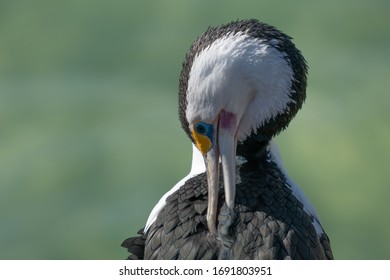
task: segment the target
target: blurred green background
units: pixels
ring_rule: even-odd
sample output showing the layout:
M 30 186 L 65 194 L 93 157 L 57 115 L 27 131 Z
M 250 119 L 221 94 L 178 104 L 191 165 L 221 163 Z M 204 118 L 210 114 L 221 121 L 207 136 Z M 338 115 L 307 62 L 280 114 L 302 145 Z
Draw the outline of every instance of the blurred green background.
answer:
M 298 183 L 318 210 L 331 241 L 337 259 L 390 259 L 390 188 L 389 184 L 390 104 L 389 86 L 390 74 L 390 1 L 329 0 L 325 1 L 128 1 L 123 0 L 101 1 L 94 0 L 42 1 L 0 0 L 0 259 L 125 259 L 128 253 L 119 245 L 144 225 L 150 211 L 160 197 L 190 170 L 191 145 L 181 129 L 177 116 L 177 98 L 178 78 L 184 56 L 192 41 L 209 26 L 245 18 L 257 18 L 274 25 L 293 37 L 296 44 L 303 52 L 310 66 L 307 102 L 288 129 L 277 138 L 286 165 L 292 178 Z

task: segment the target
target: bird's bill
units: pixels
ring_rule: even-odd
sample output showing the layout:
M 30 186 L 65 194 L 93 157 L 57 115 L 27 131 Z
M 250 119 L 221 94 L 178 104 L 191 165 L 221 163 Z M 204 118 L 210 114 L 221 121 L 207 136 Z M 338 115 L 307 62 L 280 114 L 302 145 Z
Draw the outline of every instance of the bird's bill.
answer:
M 220 114 L 219 118 L 213 126 L 215 134 L 211 150 L 205 155 L 205 160 L 208 184 L 208 197 L 207 220 L 207 224 L 210 232 L 217 234 L 216 225 L 218 202 L 219 178 L 219 160 L 221 159 L 224 183 L 225 197 L 226 204 L 231 211 L 233 210 L 236 190 L 235 181 L 236 163 L 235 159 L 236 155 L 236 120 L 234 114 L 223 111 Z
M 207 154 L 205 158 L 206 172 L 207 176 L 208 190 L 208 198 L 207 217 L 207 222 L 208 228 L 211 233 L 217 234 L 216 225 L 217 212 L 218 202 L 219 176 L 219 159 L 218 148 L 212 148 Z

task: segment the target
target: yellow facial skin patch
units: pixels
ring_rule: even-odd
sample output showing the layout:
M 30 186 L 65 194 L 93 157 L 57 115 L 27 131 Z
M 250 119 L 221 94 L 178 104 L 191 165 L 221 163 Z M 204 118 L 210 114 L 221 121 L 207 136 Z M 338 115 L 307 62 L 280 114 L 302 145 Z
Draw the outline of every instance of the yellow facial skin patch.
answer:
M 208 152 L 212 147 L 213 129 L 212 125 L 202 122 L 200 122 L 196 124 L 192 130 L 192 135 L 196 145 L 203 155 L 204 157 Z
M 205 135 L 201 135 L 197 133 L 193 130 L 192 133 L 192 135 L 195 141 L 197 147 L 201 152 L 203 155 L 204 156 L 205 156 L 207 152 L 211 149 L 212 145 L 211 140 Z

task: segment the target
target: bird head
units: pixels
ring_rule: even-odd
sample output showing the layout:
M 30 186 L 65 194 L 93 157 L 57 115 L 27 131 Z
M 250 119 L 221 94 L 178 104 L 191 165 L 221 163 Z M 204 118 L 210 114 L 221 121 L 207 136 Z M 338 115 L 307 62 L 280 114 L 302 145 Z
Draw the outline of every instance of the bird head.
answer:
M 273 27 L 255 20 L 243 20 L 209 29 L 193 43 L 185 58 L 180 78 L 179 93 L 179 116 L 184 130 L 204 157 L 208 183 L 208 196 L 207 223 L 210 232 L 217 233 L 216 225 L 219 179 L 219 162 L 222 167 L 226 204 L 231 211 L 234 207 L 236 184 L 236 159 L 238 143 L 242 143 L 251 135 L 257 135 L 265 139 L 270 139 L 284 129 L 300 108 L 305 98 L 307 67 L 304 58 L 288 36 Z

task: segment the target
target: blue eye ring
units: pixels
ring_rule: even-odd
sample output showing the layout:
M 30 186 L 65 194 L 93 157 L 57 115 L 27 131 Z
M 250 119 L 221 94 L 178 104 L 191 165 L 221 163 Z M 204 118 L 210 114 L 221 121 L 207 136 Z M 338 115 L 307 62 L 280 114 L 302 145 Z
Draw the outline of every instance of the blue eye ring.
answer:
M 208 128 L 207 124 L 200 122 L 195 125 L 195 130 L 198 134 L 203 135 L 207 135 L 208 133 Z
M 195 132 L 199 135 L 205 136 L 209 138 L 211 142 L 213 139 L 213 126 L 210 124 L 203 122 L 198 122 L 198 123 L 194 125 L 194 132 Z

